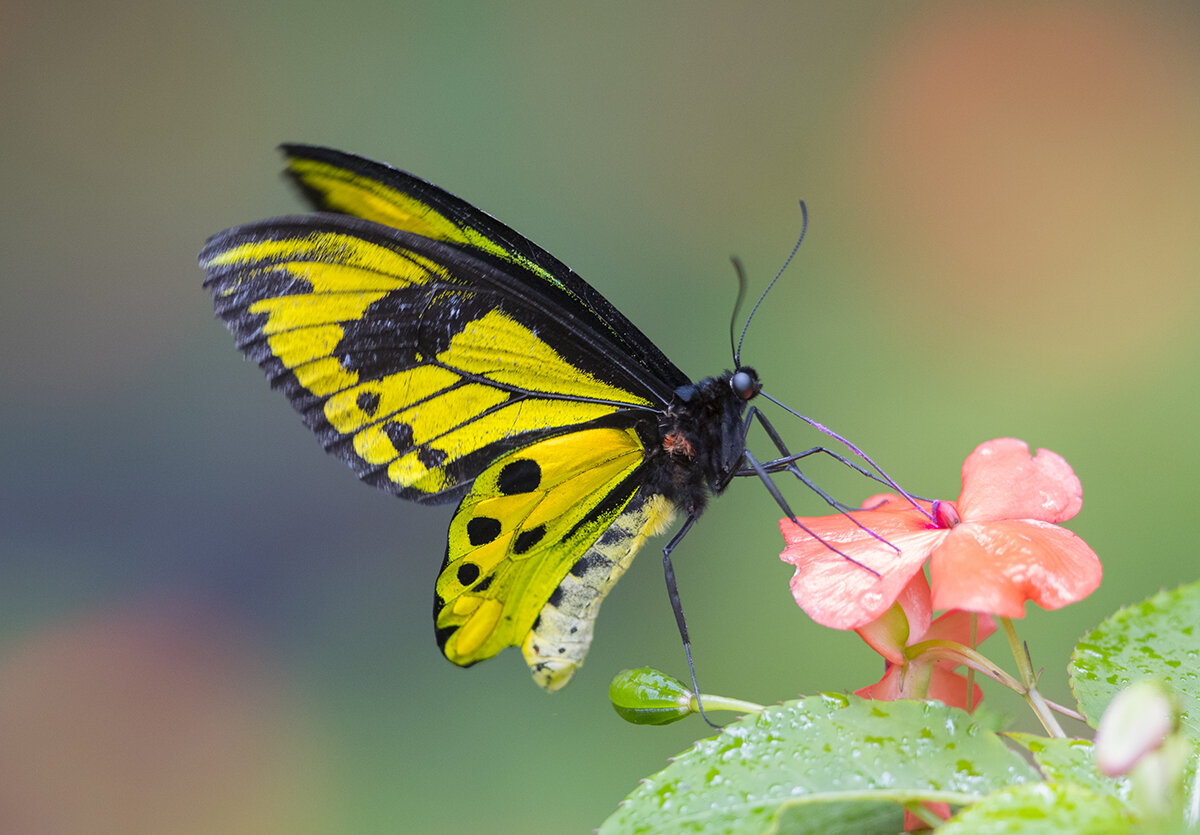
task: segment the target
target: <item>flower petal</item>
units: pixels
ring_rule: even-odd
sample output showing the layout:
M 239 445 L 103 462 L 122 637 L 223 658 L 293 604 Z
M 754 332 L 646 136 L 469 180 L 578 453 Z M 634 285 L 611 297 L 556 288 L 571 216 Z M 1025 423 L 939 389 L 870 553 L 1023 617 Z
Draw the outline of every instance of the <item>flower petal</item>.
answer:
M 901 675 L 903 667 L 888 663 L 883 677 L 876 683 L 856 690 L 854 694 L 863 698 L 886 701 L 896 700 L 902 698 L 901 689 Z
M 780 558 L 796 566 L 791 586 L 796 602 L 817 622 L 833 628 L 850 629 L 866 625 L 886 612 L 947 531 L 935 529 L 920 512 L 907 505 L 907 509 L 861 511 L 852 513 L 858 524 L 841 514 L 799 519 L 805 530 L 786 518 L 779 523 L 787 545 Z
M 870 699 L 888 701 L 907 698 L 935 699 L 951 706 L 967 709 L 967 677 L 936 665 L 930 666 L 916 662 L 904 667 L 888 663 L 884 676 L 876 683 L 855 691 L 855 695 Z M 983 692 L 978 684 L 974 684 L 971 708 L 977 707 L 983 697 Z
M 1068 530 L 1045 522 L 1028 520 L 983 523 L 966 522 L 953 529 L 932 556 L 930 567 L 934 609 L 959 609 L 1008 617 L 1022 617 L 1026 600 L 1032 600 L 1047 609 L 1056 609 L 1086 597 L 1100 584 L 1102 569 L 1097 556 L 1083 540 Z
M 1005 519 L 1032 519 L 1057 523 L 1071 518 L 1079 512 L 1082 502 L 1082 486 L 1074 471 L 1062 456 L 1044 448 L 1032 456 L 1025 442 L 1012 438 L 999 438 L 981 444 L 968 456 L 962 468 L 963 490 L 956 505 L 964 521 L 985 521 Z
M 883 615 L 856 630 L 861 638 L 888 661 L 897 664 L 905 663 L 904 647 L 923 639 L 930 625 L 932 608 L 930 588 L 923 572 L 917 571 L 902 589 L 895 602 Z

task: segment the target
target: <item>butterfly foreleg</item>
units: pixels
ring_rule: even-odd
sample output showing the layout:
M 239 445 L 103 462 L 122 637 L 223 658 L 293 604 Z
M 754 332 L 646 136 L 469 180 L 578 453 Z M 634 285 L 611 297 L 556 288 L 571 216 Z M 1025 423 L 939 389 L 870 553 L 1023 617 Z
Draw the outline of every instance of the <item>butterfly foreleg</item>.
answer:
M 779 433 L 761 411 L 751 407 L 746 418 L 747 427 L 751 421 L 757 421 L 764 429 L 782 456 L 762 463 L 760 467 L 768 473 L 787 472 L 792 474 L 833 508 L 843 513 L 860 508 L 836 500 L 803 473 L 796 462 L 813 455 L 825 454 L 862 475 L 887 486 L 891 486 L 889 482 L 842 455 L 823 446 L 812 447 L 798 453 L 791 453 Z M 759 475 L 758 469 L 751 467 L 744 467 L 731 474 L 735 476 L 743 476 Z
M 793 455 L 788 449 L 779 434 L 756 407 L 750 405 L 742 425 L 743 444 L 755 419 L 761 424 L 783 457 L 766 462 L 759 462 L 748 449 L 743 449 L 742 460 L 747 466 L 734 469 L 727 475 L 721 487 L 722 491 L 734 477 L 757 476 L 762 482 L 780 507 L 791 520 L 795 521 L 796 517 L 777 486 L 768 475 L 773 472 L 791 472 L 831 506 L 841 511 L 848 508 L 835 500 L 804 475 L 795 462 L 800 459 L 819 452 L 822 448 L 815 448 Z
M 816 446 L 797 453 L 791 453 L 779 433 L 763 413 L 754 407 L 750 407 L 745 422 L 747 435 L 749 424 L 756 420 L 764 429 L 782 457 L 761 463 L 768 472 L 790 471 L 804 480 L 797 468 L 791 469 L 788 465 L 812 455 L 824 454 L 829 456 L 846 466 L 871 479 L 890 486 L 889 482 L 850 459 L 834 451 L 822 446 Z M 737 475 L 750 475 L 750 471 L 738 472 Z
M 823 453 L 832 457 L 873 480 L 880 481 L 879 477 L 833 451 L 821 446 L 811 448 L 795 454 L 791 453 L 775 428 L 759 410 L 752 406 L 748 410 L 744 423 L 744 432 L 748 432 L 749 425 L 756 420 L 761 424 L 783 457 L 760 463 L 747 449 L 742 456 L 748 466 L 733 471 L 729 477 L 757 475 L 789 519 L 807 533 L 830 550 L 859 565 L 860 563 L 804 526 L 791 510 L 778 487 L 770 477 L 772 472 L 790 472 L 831 507 L 846 516 L 858 526 L 894 549 L 899 550 L 869 529 L 863 526 L 849 512 L 860 509 L 836 500 L 801 471 L 796 462 L 809 456 Z
M 686 535 L 699 517 L 700 510 L 693 508 L 689 512 L 681 528 L 671 539 L 663 549 L 663 565 L 665 581 L 670 602 L 684 649 L 692 686 L 692 691 L 695 695 L 698 711 L 705 722 L 713 728 L 720 727 L 710 720 L 704 709 L 697 680 L 691 649 L 691 644 L 675 574 L 670 554 Z

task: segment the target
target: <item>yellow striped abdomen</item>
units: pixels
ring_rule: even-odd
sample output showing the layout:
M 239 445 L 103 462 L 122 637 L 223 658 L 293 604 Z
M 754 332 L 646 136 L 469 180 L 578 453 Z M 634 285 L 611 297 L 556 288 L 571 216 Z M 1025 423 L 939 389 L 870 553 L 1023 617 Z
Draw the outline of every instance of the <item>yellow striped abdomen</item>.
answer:
M 522 651 L 536 683 L 550 691 L 561 689 L 582 664 L 592 639 L 595 621 L 604 598 L 627 569 L 646 539 L 663 531 L 673 519 L 677 507 L 660 495 L 653 495 L 647 499 L 639 495 L 632 499 L 624 511 L 575 564 L 543 608 L 523 644 Z

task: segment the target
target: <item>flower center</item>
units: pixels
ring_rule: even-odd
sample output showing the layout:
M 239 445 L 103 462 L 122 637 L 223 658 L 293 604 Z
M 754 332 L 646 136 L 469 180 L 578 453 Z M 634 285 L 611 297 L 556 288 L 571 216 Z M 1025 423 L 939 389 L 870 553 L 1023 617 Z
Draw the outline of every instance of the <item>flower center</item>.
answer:
M 939 529 L 949 529 L 958 525 L 962 521 L 957 510 L 952 502 L 940 500 L 933 501 L 933 515 L 935 523 Z

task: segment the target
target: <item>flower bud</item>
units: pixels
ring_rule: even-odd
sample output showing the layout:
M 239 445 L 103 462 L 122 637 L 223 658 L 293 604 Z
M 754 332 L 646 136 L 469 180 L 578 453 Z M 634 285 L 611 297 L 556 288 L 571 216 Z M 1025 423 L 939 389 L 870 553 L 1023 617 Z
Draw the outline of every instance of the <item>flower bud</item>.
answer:
M 952 502 L 943 500 L 934 500 L 932 507 L 932 511 L 937 528 L 946 529 L 954 528 L 961 523 L 961 518 L 956 507 Z
M 664 725 L 680 720 L 695 712 L 693 694 L 681 682 L 653 668 L 643 667 L 620 672 L 610 681 L 609 694 L 614 709 L 623 719 L 634 724 L 649 725 Z
M 1099 770 L 1110 777 L 1128 773 L 1139 761 L 1162 746 L 1167 736 L 1175 729 L 1178 718 L 1178 710 L 1171 695 L 1158 683 L 1150 681 L 1140 681 L 1117 693 L 1102 715 L 1094 740 L 1095 759 Z

